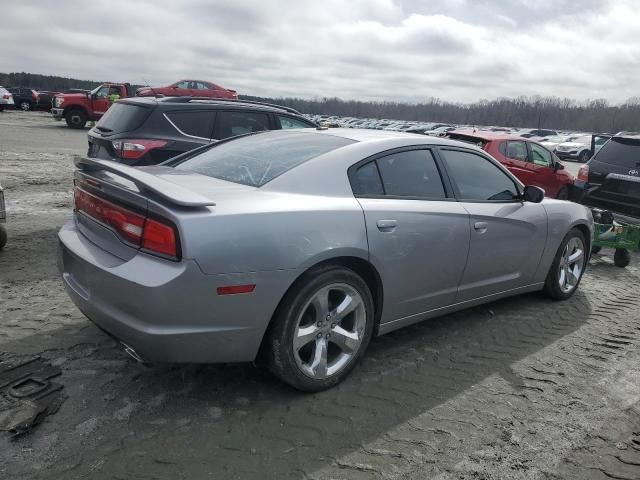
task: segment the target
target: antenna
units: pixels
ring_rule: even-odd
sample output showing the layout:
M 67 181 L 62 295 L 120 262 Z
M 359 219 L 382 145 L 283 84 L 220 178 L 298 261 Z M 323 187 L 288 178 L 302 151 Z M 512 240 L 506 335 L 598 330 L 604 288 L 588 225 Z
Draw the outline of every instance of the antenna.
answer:
M 143 77 L 141 77 L 145 83 L 148 88 L 150 88 L 153 93 L 155 97 L 164 97 L 164 95 L 156 92 L 153 87 L 151 87 L 148 81 Z

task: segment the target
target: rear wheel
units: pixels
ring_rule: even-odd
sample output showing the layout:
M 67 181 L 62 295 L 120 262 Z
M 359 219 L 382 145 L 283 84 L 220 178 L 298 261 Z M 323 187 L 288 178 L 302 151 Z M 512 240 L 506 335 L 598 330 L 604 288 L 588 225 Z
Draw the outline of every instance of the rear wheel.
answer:
M 30 102 L 26 101 L 21 101 L 19 104 L 20 109 L 23 111 L 27 111 L 31 110 L 32 107 Z
M 558 300 L 565 300 L 571 297 L 577 289 L 583 274 L 586 263 L 585 241 L 583 233 L 577 229 L 572 229 L 565 237 L 558 250 L 546 279 L 544 287 L 544 293 L 551 298 Z
M 594 254 L 598 254 L 601 250 L 602 247 L 600 246 L 593 246 L 591 250 L 591 253 Z
M 567 186 L 566 185 L 562 187 L 561 188 L 557 194 L 556 198 L 562 200 L 568 200 L 569 198 L 569 190 Z
M 586 151 L 581 152 L 579 156 L 579 162 L 581 163 L 585 163 L 589 160 L 591 156 L 591 152 L 588 150 L 584 150 Z
M 67 124 L 70 128 L 78 129 L 82 129 L 86 124 L 87 120 L 87 116 L 85 112 L 78 109 L 68 111 L 65 115 L 65 119 Z
M 330 388 L 344 379 L 363 355 L 371 339 L 374 323 L 374 308 L 372 296 L 364 280 L 353 271 L 339 266 L 330 266 L 308 272 L 286 296 L 274 317 L 274 323 L 267 338 L 266 352 L 269 369 L 282 380 L 300 390 L 313 392 Z
M 622 248 L 616 248 L 614 255 L 614 264 L 619 267 L 623 268 L 630 264 L 631 256 L 629 250 Z

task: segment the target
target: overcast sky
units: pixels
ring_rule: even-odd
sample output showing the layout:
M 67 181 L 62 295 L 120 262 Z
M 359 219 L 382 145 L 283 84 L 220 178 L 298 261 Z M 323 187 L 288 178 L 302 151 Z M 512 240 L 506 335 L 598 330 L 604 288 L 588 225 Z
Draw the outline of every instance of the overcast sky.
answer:
M 0 72 L 22 71 L 94 80 L 126 81 L 136 84 L 164 85 L 185 77 L 209 80 L 248 95 L 317 97 L 336 96 L 345 99 L 368 99 L 417 101 L 432 97 L 461 102 L 525 95 L 553 95 L 577 99 L 606 98 L 615 103 L 640 95 L 640 0 L 257 0 L 253 1 L 175 0 L 133 1 L 19 0 L 3 7 L 0 31 Z

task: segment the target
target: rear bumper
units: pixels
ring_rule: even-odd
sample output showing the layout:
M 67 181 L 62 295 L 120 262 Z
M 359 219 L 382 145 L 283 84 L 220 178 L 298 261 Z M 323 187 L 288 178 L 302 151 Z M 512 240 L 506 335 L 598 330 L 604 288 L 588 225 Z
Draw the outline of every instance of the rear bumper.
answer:
M 51 108 L 50 112 L 53 118 L 60 119 L 63 117 L 63 109 L 59 108 Z
M 173 263 L 140 252 L 128 261 L 123 261 L 93 244 L 77 230 L 75 221 L 71 220 L 59 232 L 58 267 L 68 294 L 79 309 L 97 326 L 135 350 L 142 359 L 149 362 L 178 363 L 204 363 L 253 361 L 256 356 L 265 331 L 281 296 L 284 292 L 291 272 L 284 271 L 221 275 L 205 275 L 192 259 Z M 245 284 L 256 283 L 256 290 L 250 294 L 218 296 L 216 292 L 218 286 Z

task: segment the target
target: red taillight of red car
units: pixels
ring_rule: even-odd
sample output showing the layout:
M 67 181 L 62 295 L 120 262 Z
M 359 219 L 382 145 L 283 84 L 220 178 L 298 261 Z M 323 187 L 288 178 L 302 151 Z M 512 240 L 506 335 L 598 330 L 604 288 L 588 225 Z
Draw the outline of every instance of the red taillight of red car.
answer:
M 164 140 L 144 139 L 126 139 L 122 140 L 116 140 L 112 141 L 112 145 L 118 157 L 125 159 L 138 159 L 150 151 L 156 148 L 160 148 L 166 146 L 168 142 Z
M 588 182 L 589 176 L 589 167 L 587 164 L 583 164 L 580 168 L 578 174 L 577 179 L 586 183 Z
M 160 220 L 152 219 L 92 194 L 76 186 L 74 193 L 75 209 L 114 229 L 121 238 L 136 247 L 178 259 L 178 242 L 175 228 L 171 225 L 164 223 Z

